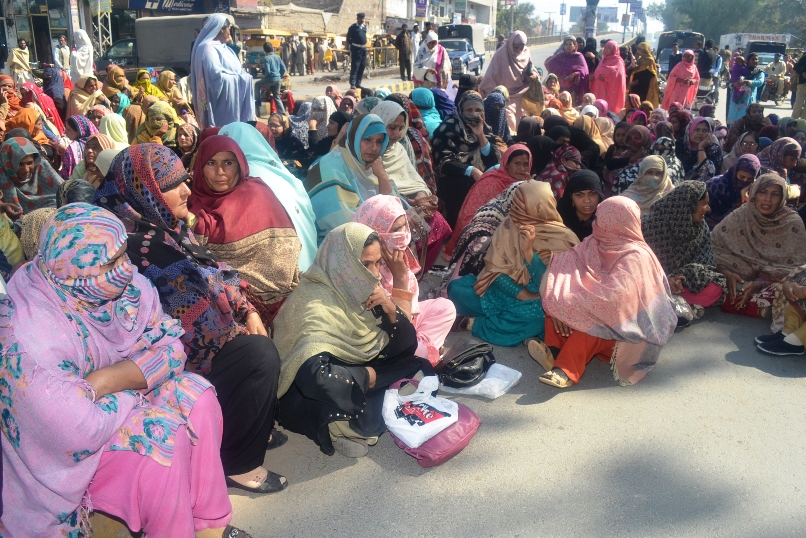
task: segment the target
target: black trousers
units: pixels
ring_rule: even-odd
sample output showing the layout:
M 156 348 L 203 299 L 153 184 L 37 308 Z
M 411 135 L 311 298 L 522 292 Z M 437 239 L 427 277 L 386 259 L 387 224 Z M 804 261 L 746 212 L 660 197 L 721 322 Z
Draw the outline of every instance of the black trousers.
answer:
M 366 64 L 366 48 L 351 47 L 351 55 L 350 86 L 361 87 L 361 84 Z
M 440 198 L 444 202 L 445 208 L 445 216 L 446 220 L 452 228 L 456 225 L 460 211 L 465 199 L 475 182 L 470 176 L 453 174 L 449 172 L 442 177 L 438 181 L 437 187 Z
M 413 355 L 417 346 L 416 333 L 408 319 L 400 319 L 395 327 L 388 332 L 394 336 L 378 357 L 367 363 L 359 365 L 345 363 L 329 353 L 322 353 L 308 359 L 298 370 L 293 384 L 279 402 L 278 419 L 283 428 L 306 436 L 315 442 L 323 453 L 331 456 L 335 451 L 331 440 L 328 426 L 330 422 L 348 420 L 352 430 L 365 437 L 379 436 L 386 428 L 382 416 L 382 407 L 386 389 L 398 380 L 411 377 L 421 370 L 427 375 L 433 375 L 433 368 L 429 362 Z M 369 374 L 365 367 L 372 367 L 377 375 L 375 385 L 369 389 Z
M 221 451 L 222 464 L 226 476 L 246 473 L 262 465 L 265 457 L 266 446 L 274 426 L 280 365 L 279 354 L 270 338 L 258 335 L 241 335 L 226 343 L 213 360 L 211 373 L 207 377 L 214 387 L 222 410 L 224 424 Z
M 402 80 L 410 80 L 412 68 L 411 63 L 411 55 L 399 55 L 400 76 Z

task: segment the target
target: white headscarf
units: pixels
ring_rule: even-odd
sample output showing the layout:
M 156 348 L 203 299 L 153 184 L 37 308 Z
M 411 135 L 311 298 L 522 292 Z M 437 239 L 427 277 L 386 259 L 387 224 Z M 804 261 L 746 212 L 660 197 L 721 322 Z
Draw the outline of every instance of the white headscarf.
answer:
M 93 52 L 92 43 L 90 38 L 85 30 L 79 29 L 74 32 L 74 41 L 77 49 L 72 53 L 70 61 L 71 72 L 70 75 L 74 84 L 78 83 L 80 77 L 86 75 L 93 75 Z
M 428 43 L 434 41 L 438 41 L 438 37 L 436 33 L 430 30 L 420 46 L 415 63 L 418 67 L 435 70 L 439 59 L 438 53 L 439 47 L 435 46 L 431 49 L 428 48 Z

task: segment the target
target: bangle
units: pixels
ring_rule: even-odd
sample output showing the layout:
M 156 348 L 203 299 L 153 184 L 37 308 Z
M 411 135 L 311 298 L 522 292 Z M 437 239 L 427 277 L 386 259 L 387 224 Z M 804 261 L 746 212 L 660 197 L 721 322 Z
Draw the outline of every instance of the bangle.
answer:
M 396 288 L 393 288 L 391 293 L 392 297 L 394 297 L 409 301 L 412 301 L 414 296 L 413 292 Z
M 698 149 L 698 152 L 705 152 L 707 153 L 705 149 Z

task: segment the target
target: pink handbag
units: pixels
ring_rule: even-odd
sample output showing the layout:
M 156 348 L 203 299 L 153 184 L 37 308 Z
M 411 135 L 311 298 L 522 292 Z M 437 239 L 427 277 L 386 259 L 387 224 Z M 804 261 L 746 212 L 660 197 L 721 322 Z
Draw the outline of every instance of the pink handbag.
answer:
M 418 463 L 421 467 L 427 468 L 439 465 L 447 461 L 463 450 L 469 444 L 482 422 L 478 415 L 464 404 L 457 402 L 459 408 L 458 415 L 458 421 L 433 437 L 415 449 L 410 448 L 393 434 L 390 434 L 395 443 L 407 453 L 417 459 Z M 398 388 L 405 381 L 417 384 L 415 380 L 403 380 L 394 384 L 389 388 Z

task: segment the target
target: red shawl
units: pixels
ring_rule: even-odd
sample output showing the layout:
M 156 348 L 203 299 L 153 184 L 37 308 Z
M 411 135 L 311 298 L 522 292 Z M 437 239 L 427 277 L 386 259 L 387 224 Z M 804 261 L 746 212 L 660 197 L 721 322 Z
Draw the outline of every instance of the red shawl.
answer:
M 514 144 L 503 154 L 499 168 L 485 172 L 479 180 L 472 186 L 465 199 L 460 210 L 451 238 L 444 251 L 447 256 L 452 256 L 457 242 L 464 228 L 470 223 L 478 209 L 502 193 L 508 187 L 519 180 L 512 177 L 507 171 L 508 160 L 515 151 L 526 151 L 529 156 L 529 170 L 531 170 L 532 162 L 532 156 L 527 146 L 520 144 Z
M 23 83 L 21 87 L 25 89 L 29 92 L 21 101 L 23 105 L 32 102 L 37 103 L 47 117 L 47 120 L 51 122 L 59 131 L 57 135 L 64 136 L 64 125 L 59 112 L 55 105 L 54 101 L 38 86 L 32 82 Z
M 209 137 L 200 144 L 195 163 L 192 193 L 188 201 L 189 209 L 199 218 L 193 232 L 207 238 L 210 243 L 220 244 L 231 243 L 270 228 L 294 228 L 283 207 L 271 189 L 259 178 L 250 177 L 248 165 L 244 153 L 233 139 L 225 136 L 215 135 Z M 203 169 L 206 162 L 219 152 L 233 152 L 240 167 L 241 180 L 229 191 L 218 193 L 211 190 L 204 179 Z

